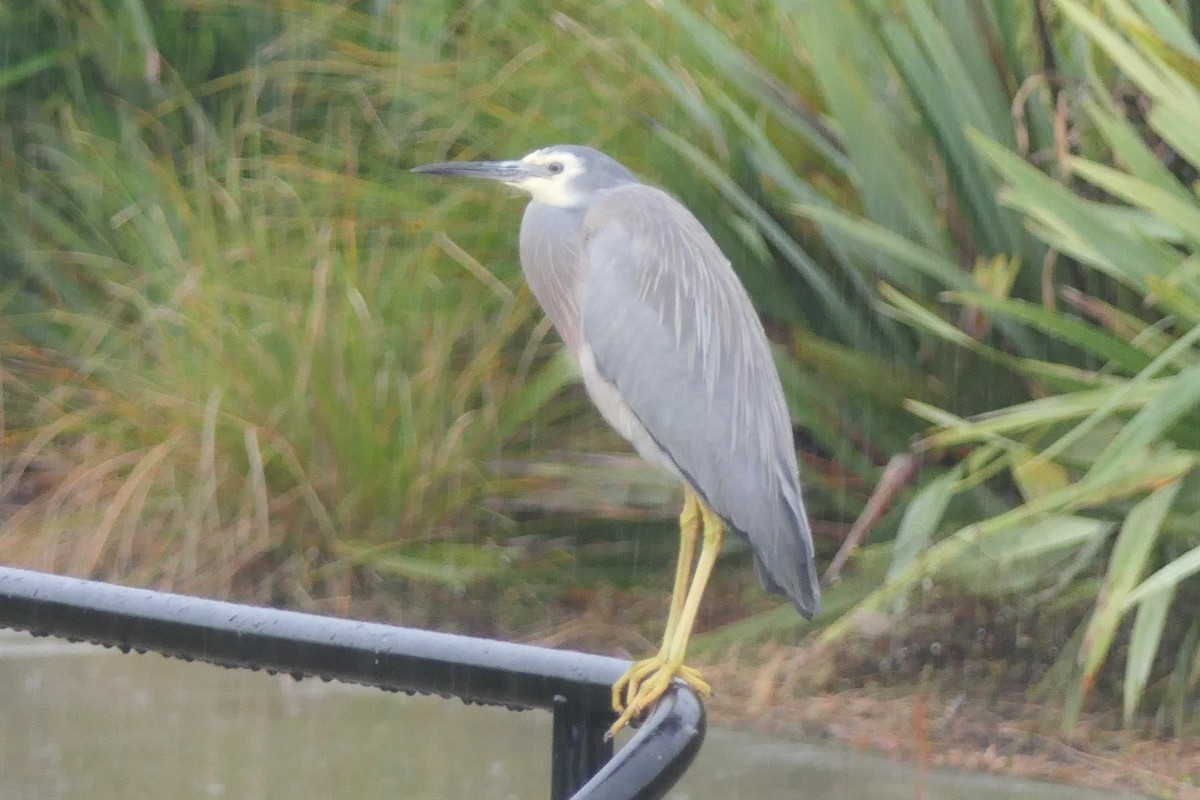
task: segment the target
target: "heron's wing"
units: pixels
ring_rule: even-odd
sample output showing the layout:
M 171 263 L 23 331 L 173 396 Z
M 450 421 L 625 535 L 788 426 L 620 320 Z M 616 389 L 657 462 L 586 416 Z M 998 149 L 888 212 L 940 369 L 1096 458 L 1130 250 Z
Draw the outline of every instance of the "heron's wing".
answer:
M 588 212 L 583 225 L 582 342 L 597 374 L 613 391 L 591 392 L 607 417 L 629 415 L 714 512 L 750 541 L 760 579 L 766 588 L 786 592 L 807 617 L 816 611 L 818 595 L 811 539 L 800 494 L 789 418 L 765 334 L 747 295 L 728 262 L 699 222 L 676 200 L 656 189 L 635 183 L 607 192 Z M 608 394 L 625 408 L 614 409 L 597 394 Z

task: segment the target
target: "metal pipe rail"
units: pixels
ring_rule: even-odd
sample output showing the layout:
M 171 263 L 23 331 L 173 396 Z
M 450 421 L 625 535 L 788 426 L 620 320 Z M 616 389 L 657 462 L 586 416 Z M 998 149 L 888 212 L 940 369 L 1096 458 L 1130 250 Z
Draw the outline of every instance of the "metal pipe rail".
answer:
M 704 708 L 691 689 L 678 680 L 627 744 L 616 754 L 602 736 L 615 717 L 609 705 L 611 685 L 627 666 L 627 662 L 607 657 L 224 602 L 0 567 L 0 626 L 142 652 L 151 651 L 188 660 L 356 683 L 388 690 L 458 697 L 469 703 L 500 705 L 514 709 L 543 708 L 553 711 L 552 800 L 651 800 L 662 797 L 686 770 L 701 745 L 705 731 Z

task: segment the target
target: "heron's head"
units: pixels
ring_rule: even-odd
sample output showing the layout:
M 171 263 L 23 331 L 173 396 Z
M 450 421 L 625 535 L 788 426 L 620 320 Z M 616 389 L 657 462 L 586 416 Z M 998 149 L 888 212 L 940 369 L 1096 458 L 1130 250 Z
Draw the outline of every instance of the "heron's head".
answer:
M 594 149 L 575 145 L 556 145 L 537 150 L 518 160 L 438 163 L 415 167 L 413 172 L 481 178 L 499 181 L 528 193 L 536 201 L 560 207 L 578 207 L 588 205 L 596 193 L 605 189 L 636 181 L 635 177 L 617 161 Z

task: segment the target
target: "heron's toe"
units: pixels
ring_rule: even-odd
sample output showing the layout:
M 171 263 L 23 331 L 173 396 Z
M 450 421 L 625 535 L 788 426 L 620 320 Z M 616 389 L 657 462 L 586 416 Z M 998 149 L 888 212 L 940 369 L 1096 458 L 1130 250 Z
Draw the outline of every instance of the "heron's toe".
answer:
M 661 698 L 676 677 L 680 678 L 695 692 L 708 698 L 713 694 L 710 685 L 701 678 L 698 671 L 683 664 L 673 664 L 661 655 L 635 663 L 613 686 L 613 707 L 620 715 L 606 734 L 606 740 L 611 738 L 636 717 L 648 710 Z
M 698 671 L 685 665 L 680 665 L 677 676 L 690 686 L 693 691 L 707 698 L 713 696 L 713 691 L 710 685 L 702 679 Z
M 612 690 L 612 704 L 613 710 L 619 713 L 626 711 L 631 702 L 637 697 L 642 684 L 648 677 L 664 668 L 667 663 L 667 659 L 664 655 L 661 654 L 636 662 L 614 683 Z

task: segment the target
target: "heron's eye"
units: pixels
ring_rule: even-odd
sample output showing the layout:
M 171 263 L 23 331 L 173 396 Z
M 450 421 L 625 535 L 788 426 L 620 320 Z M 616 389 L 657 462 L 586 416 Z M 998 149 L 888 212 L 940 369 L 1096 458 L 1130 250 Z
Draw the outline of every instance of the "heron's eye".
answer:
M 560 162 L 552 162 L 547 166 L 548 171 L 552 174 L 558 174 L 562 172 L 564 168 L 563 164 Z

